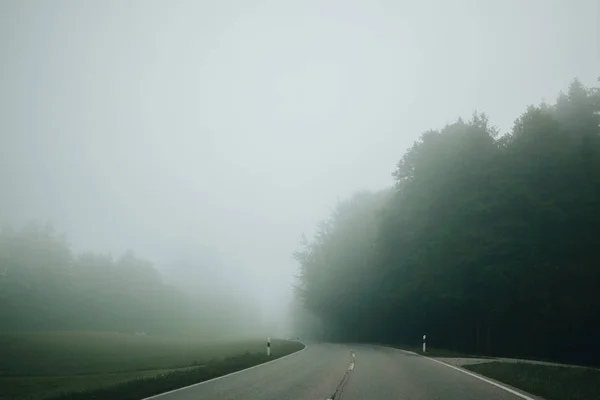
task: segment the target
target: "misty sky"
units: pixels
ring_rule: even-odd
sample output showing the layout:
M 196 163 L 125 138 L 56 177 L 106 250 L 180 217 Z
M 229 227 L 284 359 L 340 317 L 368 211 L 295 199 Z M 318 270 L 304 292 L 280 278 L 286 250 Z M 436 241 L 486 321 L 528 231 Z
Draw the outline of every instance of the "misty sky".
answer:
M 99 0 L 45 1 L 0 1 L 0 188 L 0 219 L 19 225 L 30 219 L 49 220 L 68 237 L 74 248 L 117 253 L 129 248 L 163 268 L 183 254 L 208 253 L 260 293 L 265 304 L 287 295 L 295 264 L 290 253 L 297 248 L 302 231 L 311 234 L 317 221 L 327 216 L 336 202 L 361 189 L 377 189 L 392 185 L 391 173 L 407 147 L 426 129 L 438 128 L 460 116 L 467 117 L 476 109 L 484 112 L 505 132 L 527 104 L 550 100 L 576 76 L 589 86 L 600 74 L 599 0 L 429 1 L 250 1 Z

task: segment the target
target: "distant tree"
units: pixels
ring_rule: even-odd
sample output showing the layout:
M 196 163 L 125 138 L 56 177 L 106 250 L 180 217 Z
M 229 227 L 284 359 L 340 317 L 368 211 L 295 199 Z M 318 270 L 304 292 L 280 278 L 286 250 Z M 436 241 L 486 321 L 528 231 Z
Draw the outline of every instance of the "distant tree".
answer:
M 131 252 L 126 253 L 116 261 L 109 255 L 85 253 L 75 256 L 70 251 L 64 236 L 57 234 L 51 226 L 31 223 L 19 231 L 5 226 L 0 233 L 0 330 L 43 330 L 88 329 L 159 332 L 164 333 L 180 330 L 190 325 L 191 312 L 185 298 L 175 289 L 163 283 L 159 274 L 149 262 L 139 259 Z

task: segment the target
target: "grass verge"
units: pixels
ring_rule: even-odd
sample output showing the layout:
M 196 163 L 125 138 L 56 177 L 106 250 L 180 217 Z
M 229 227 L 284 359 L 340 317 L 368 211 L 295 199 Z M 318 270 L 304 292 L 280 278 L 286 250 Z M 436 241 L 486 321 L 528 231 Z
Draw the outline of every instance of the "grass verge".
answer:
M 524 363 L 514 363 L 491 362 L 464 366 L 464 368 L 499 381 L 503 382 L 532 394 L 540 396 L 548 400 L 595 400 L 600 399 L 600 370 L 575 367 L 552 366 Z
M 91 388 L 99 388 L 111 386 L 123 383 L 129 381 L 142 378 L 150 378 L 178 370 L 152 370 L 150 371 L 145 371 L 105 374 L 70 375 L 62 376 L 58 376 L 0 377 L 0 400 L 43 400 L 61 393 L 85 391 Z M 190 369 L 194 367 L 183 368 Z
M 90 390 L 63 394 L 52 398 L 52 400 L 90 400 L 101 399 L 124 400 L 136 400 L 190 385 L 234 372 L 273 360 L 300 350 L 305 346 L 297 342 L 281 342 L 276 347 L 273 343 L 273 354 L 269 357 L 263 353 L 248 353 L 212 362 L 206 365 L 184 370 L 175 371 L 158 375 L 151 378 L 136 379 L 113 386 Z
M 99 374 L 107 374 L 142 371 L 170 369 L 204 364 L 212 359 L 226 357 L 250 352 L 251 353 L 265 351 L 265 340 L 204 340 L 191 336 L 178 337 L 142 336 L 112 332 L 104 332 L 62 331 L 63 332 L 0 333 L 0 376 L 41 376 Z
M 170 390 L 179 384 L 184 386 L 266 361 L 264 340 L 211 341 L 201 340 L 191 337 L 157 337 L 108 332 L 38 332 L 34 333 L 4 333 L 0 335 L 0 400 L 45 400 L 55 398 L 107 399 L 142 398 L 148 390 L 159 392 Z M 300 343 L 277 340 L 272 340 L 273 359 L 303 348 Z M 142 390 L 144 394 L 126 397 L 137 390 Z M 127 386 L 114 392 L 115 387 Z M 106 394 L 95 394 L 107 390 Z

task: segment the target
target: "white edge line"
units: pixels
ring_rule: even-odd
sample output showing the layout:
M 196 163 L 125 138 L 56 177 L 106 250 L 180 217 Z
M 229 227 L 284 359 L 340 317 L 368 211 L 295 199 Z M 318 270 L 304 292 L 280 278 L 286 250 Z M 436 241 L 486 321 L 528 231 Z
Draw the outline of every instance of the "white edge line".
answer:
M 279 358 L 259 364 L 240 370 L 229 373 L 225 375 L 220 376 L 204 381 L 193 384 L 162 393 L 141 399 L 142 400 L 149 400 L 161 397 L 166 395 L 184 390 L 211 382 L 234 375 L 243 372 L 256 368 L 264 366 L 268 364 L 276 362 L 297 354 L 303 351 L 307 348 L 307 345 L 303 343 L 304 344 L 304 348 Z
M 390 348 L 395 350 L 413 355 L 416 355 L 435 362 L 456 370 L 490 384 L 506 391 L 522 398 L 526 400 L 538 400 L 526 395 L 511 388 L 498 383 L 479 375 L 466 370 L 426 356 L 421 355 L 415 352 L 410 351 L 396 348 L 385 346 L 376 345 L 376 346 Z
M 446 363 L 426 356 L 421 356 L 430 360 L 456 370 L 463 373 L 478 379 L 492 385 L 502 389 L 506 391 L 522 398 L 526 400 L 537 400 L 535 399 L 508 387 L 476 374 L 466 370 Z
M 411 351 L 405 350 L 398 348 L 386 346 L 381 345 L 377 344 L 373 344 L 370 346 L 374 346 L 382 348 L 391 349 L 405 353 L 407 353 L 413 355 L 420 355 L 416 353 Z

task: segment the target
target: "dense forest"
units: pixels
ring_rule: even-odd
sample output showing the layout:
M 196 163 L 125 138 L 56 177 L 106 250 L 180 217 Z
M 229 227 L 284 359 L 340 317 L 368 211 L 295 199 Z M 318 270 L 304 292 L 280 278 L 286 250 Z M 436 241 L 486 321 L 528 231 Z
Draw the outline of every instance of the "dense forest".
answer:
M 111 255 L 91 253 L 76 254 L 71 251 L 64 235 L 60 235 L 49 225 L 31 223 L 19 230 L 7 226 L 0 230 L 0 331 L 73 330 L 95 330 L 129 332 L 142 332 L 150 334 L 196 334 L 212 337 L 220 336 L 229 331 L 237 332 L 242 326 L 248 334 L 252 333 L 244 318 L 256 318 L 256 314 L 249 303 L 245 309 L 238 304 L 224 301 L 226 294 L 219 298 L 208 292 L 196 293 L 168 284 L 151 263 L 138 257 L 130 251 L 115 259 Z M 201 270 L 197 268 L 196 279 L 202 278 Z
M 510 132 L 500 135 L 483 114 L 474 114 L 470 121 L 460 120 L 441 129 L 426 131 L 402 157 L 393 173 L 395 187 L 375 193 L 362 192 L 339 204 L 331 216 L 321 223 L 313 240 L 304 240 L 295 257 L 300 265 L 296 297 L 305 310 L 321 321 L 321 329 L 313 333 L 325 339 L 417 344 L 426 333 L 430 346 L 474 353 L 539 358 L 584 363 L 600 362 L 600 343 L 595 339 L 600 325 L 600 89 L 585 87 L 576 79 L 553 105 L 530 106 L 515 122 Z

